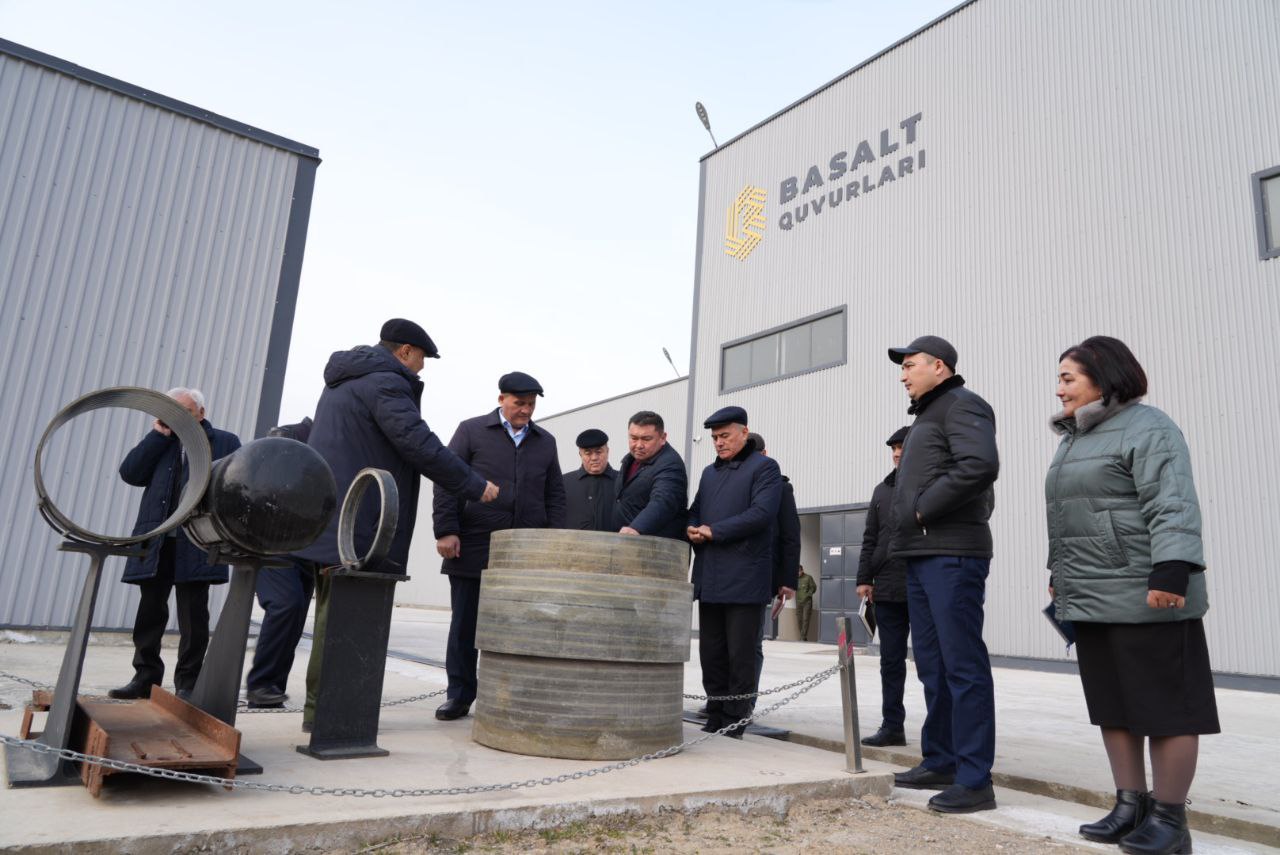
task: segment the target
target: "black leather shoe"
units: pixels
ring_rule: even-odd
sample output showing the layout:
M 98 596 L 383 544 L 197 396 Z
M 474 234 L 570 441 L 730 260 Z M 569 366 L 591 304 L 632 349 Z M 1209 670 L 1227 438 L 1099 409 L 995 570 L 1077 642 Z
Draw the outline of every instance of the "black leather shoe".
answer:
M 274 707 L 282 704 L 287 700 L 288 696 L 285 692 L 272 686 L 249 688 L 246 694 L 246 700 L 251 707 Z
M 892 746 L 901 746 L 906 744 L 905 733 L 902 731 L 894 731 L 882 727 L 873 734 L 861 739 L 861 744 L 875 747 Z
M 1122 789 L 1116 791 L 1116 803 L 1110 813 L 1096 822 L 1080 826 L 1078 830 L 1081 836 L 1092 841 L 1104 843 L 1115 843 L 1142 824 L 1151 809 L 1151 798 L 1149 793 Z
M 1154 802 L 1151 810 L 1144 821 L 1132 832 L 1120 839 L 1119 846 L 1123 852 L 1138 855 L 1179 855 L 1192 852 L 1192 841 L 1188 826 L 1184 804 Z
M 435 710 L 435 716 L 438 720 L 447 721 L 459 719 L 467 715 L 469 711 L 471 704 L 456 698 L 448 700 Z
M 894 786 L 911 789 L 933 789 L 942 790 L 954 784 L 954 772 L 943 773 L 930 770 L 920 764 L 905 772 L 894 774 Z
M 992 784 L 976 789 L 972 789 L 959 784 L 954 784 L 930 799 L 927 808 L 936 812 L 957 814 L 996 809 L 996 804 Z
M 109 698 L 122 700 L 128 700 L 149 698 L 152 684 L 134 680 L 124 686 L 107 691 Z

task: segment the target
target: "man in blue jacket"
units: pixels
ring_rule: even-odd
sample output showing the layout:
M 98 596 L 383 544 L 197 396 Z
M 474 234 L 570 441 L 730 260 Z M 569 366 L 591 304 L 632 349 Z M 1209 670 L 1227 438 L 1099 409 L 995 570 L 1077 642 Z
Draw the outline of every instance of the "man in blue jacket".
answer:
M 427 358 L 440 358 L 437 347 L 420 325 L 404 319 L 391 319 L 382 326 L 379 344 L 332 353 L 324 372 L 325 383 L 306 442 L 330 464 L 339 497 L 344 497 L 357 473 L 368 466 L 389 471 L 397 484 L 399 499 L 397 530 L 386 559 L 404 572 L 415 525 L 421 476 L 429 478 L 443 489 L 486 503 L 496 498 L 499 490 L 446 448 L 421 417 L 420 404 L 424 383 L 418 378 Z M 328 578 L 317 574 L 321 567 L 339 564 L 337 545 L 338 513 L 334 515 L 325 531 L 308 547 L 294 554 L 293 567 L 259 572 L 257 594 L 265 615 L 247 682 L 249 702 L 261 705 L 279 704 L 285 699 L 284 690 L 313 590 L 317 596 L 316 633 L 308 675 L 308 707 L 313 709 L 319 671 L 320 637 L 327 608 Z M 377 528 L 377 508 L 368 503 L 357 518 L 354 545 L 359 555 L 368 550 Z M 304 715 L 304 728 L 311 719 Z
M 516 528 L 564 528 L 566 524 L 566 494 L 554 436 L 531 421 L 538 397 L 544 393 L 536 379 L 522 372 L 512 372 L 499 379 L 499 407 L 490 413 L 461 422 L 448 447 L 478 472 L 501 486 L 501 496 L 492 505 L 482 506 L 456 493 L 434 492 L 433 517 L 438 552 L 443 559 L 441 572 L 449 576 L 452 611 L 446 658 L 448 680 L 447 701 L 436 710 L 437 720 L 453 720 L 466 716 L 477 694 L 477 656 L 475 636 L 482 571 L 487 567 L 491 534 L 495 531 Z
M 695 553 L 693 572 L 694 597 L 699 603 L 699 648 L 704 690 L 709 697 L 754 693 L 757 687 L 756 644 L 761 625 L 761 610 L 773 597 L 773 531 L 783 491 L 782 475 L 776 462 L 758 453 L 748 439 L 747 414 L 741 407 L 729 406 L 708 417 L 703 426 L 710 429 L 717 460 L 703 470 L 686 531 Z M 751 700 L 708 700 L 705 731 L 713 732 L 751 716 Z M 735 726 L 725 734 L 740 739 L 743 727 Z
M 614 530 L 627 535 L 653 535 L 681 540 L 685 540 L 686 505 L 688 498 L 688 480 L 683 459 L 668 442 L 662 417 L 654 411 L 641 411 L 632 416 L 628 424 L 628 454 L 624 456 L 616 483 L 613 519 Z
M 149 698 L 151 686 L 162 683 L 165 668 L 160 656 L 163 634 L 169 618 L 168 602 L 171 590 L 175 590 L 180 639 L 174 683 L 178 697 L 188 698 L 197 680 L 209 640 L 208 585 L 228 582 L 228 566 L 210 564 L 206 553 L 189 541 L 182 529 L 174 529 L 162 537 L 145 543 L 146 555 L 127 559 L 122 581 L 138 585 L 141 597 L 133 630 L 135 675 L 127 685 L 109 691 L 109 696 L 118 699 Z M 152 429 L 126 457 L 118 470 L 125 483 L 144 488 L 134 535 L 152 530 L 171 514 L 188 479 L 187 458 L 175 433 L 157 418 Z M 175 388 L 166 393 L 196 417 L 209 440 L 213 459 L 223 458 L 241 447 L 236 434 L 214 428 L 205 417 L 205 398 L 198 389 Z

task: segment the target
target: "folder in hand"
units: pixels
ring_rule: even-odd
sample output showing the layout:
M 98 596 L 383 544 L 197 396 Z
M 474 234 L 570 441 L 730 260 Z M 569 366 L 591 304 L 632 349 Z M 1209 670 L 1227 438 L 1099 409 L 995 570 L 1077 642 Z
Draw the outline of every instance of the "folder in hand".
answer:
M 858 611 L 858 616 L 866 632 L 868 644 L 874 638 L 876 627 L 876 621 L 874 604 L 868 599 L 864 597 L 861 600 Z
M 1051 601 L 1042 611 L 1050 623 L 1066 643 L 1067 647 L 1069 648 L 1076 643 L 1076 636 L 1073 624 L 1069 621 L 1058 620 L 1055 604 Z

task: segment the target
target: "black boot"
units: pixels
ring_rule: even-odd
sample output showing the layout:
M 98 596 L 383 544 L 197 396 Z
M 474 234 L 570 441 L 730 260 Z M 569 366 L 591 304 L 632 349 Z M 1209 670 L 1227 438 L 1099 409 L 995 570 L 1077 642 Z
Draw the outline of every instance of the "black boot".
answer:
M 1078 830 L 1081 836 L 1090 840 L 1103 843 L 1115 843 L 1142 824 L 1151 809 L 1151 798 L 1149 793 L 1121 789 L 1116 791 L 1116 803 L 1111 812 L 1098 821 L 1080 826 Z
M 1120 840 L 1119 845 L 1123 852 L 1141 855 L 1189 855 L 1192 851 L 1192 842 L 1187 823 L 1185 805 L 1165 803 L 1156 801 L 1145 821 L 1132 832 Z

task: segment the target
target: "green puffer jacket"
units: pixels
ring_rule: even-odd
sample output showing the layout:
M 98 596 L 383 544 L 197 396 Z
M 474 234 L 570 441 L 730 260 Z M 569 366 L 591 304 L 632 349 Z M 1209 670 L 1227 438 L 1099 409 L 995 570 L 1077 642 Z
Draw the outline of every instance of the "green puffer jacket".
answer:
M 1188 448 L 1178 426 L 1161 410 L 1134 402 L 1103 404 L 1099 401 L 1080 407 L 1074 418 L 1053 417 L 1050 426 L 1064 437 L 1049 468 L 1046 484 L 1050 571 L 1058 617 L 1065 620 L 1116 623 L 1151 623 L 1195 619 L 1204 616 L 1208 607 L 1204 572 L 1191 573 L 1183 609 L 1153 609 L 1146 605 L 1148 577 L 1155 563 L 1180 560 L 1204 568 L 1200 511 L 1193 482 Z

